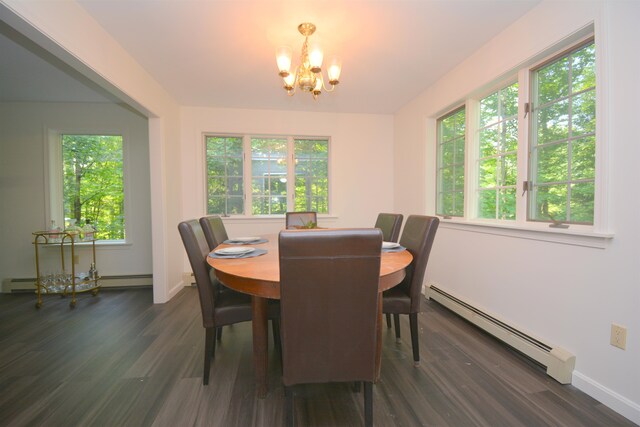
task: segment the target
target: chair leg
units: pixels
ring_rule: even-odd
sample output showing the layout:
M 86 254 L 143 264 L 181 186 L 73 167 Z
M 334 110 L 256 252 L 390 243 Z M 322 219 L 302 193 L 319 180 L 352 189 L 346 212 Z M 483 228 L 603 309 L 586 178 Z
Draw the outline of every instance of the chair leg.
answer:
M 390 313 L 386 313 L 386 320 L 387 328 L 391 329 L 391 317 Z
M 279 319 L 272 319 L 272 327 L 274 342 L 274 346 L 276 350 L 280 353 L 281 353 L 281 349 L 280 328 L 280 323 Z
M 294 427 L 294 398 L 292 389 L 290 387 L 284 386 L 285 396 L 285 425 L 288 427 Z
M 395 329 L 396 340 L 399 341 L 401 336 L 400 333 L 400 319 L 399 314 L 395 314 L 393 315 L 394 319 L 394 323 Z
M 419 365 L 420 357 L 419 353 L 418 324 L 418 319 L 417 317 L 418 313 L 410 313 L 409 315 L 412 346 L 414 363 L 415 367 Z
M 365 427 L 373 427 L 373 412 L 372 389 L 372 382 L 364 382 L 364 395 Z
M 222 336 L 222 327 L 217 327 L 216 330 L 216 337 L 217 341 L 220 341 Z
M 208 385 L 209 380 L 210 366 L 211 360 L 213 357 L 215 350 L 215 343 L 214 338 L 215 328 L 205 328 L 205 341 L 204 362 L 203 385 Z

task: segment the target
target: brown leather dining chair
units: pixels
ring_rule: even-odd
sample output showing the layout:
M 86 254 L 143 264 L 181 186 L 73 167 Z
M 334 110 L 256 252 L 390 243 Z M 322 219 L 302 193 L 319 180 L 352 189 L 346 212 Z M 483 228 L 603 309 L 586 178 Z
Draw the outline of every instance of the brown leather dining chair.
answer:
M 336 230 L 282 231 L 279 238 L 281 305 L 281 331 L 283 366 L 283 381 L 286 396 L 285 409 L 287 425 L 292 426 L 294 422 L 294 403 L 293 386 L 299 384 L 339 382 L 364 382 L 365 425 L 371 426 L 373 417 L 372 384 L 375 379 L 376 331 L 382 234 L 379 229 L 341 229 Z
M 314 228 L 317 226 L 317 213 L 311 211 L 307 212 L 286 212 L 286 229 Z M 311 224 L 313 227 L 308 226 Z
M 252 320 L 251 296 L 229 289 L 222 292 L 218 291 L 211 281 L 206 257 L 210 251 L 203 232 L 199 222 L 196 219 L 182 222 L 177 226 L 184 245 L 195 279 L 200 303 L 203 325 L 205 329 L 205 348 L 204 361 L 203 384 L 207 385 L 209 381 L 210 365 L 211 360 L 215 355 L 215 343 L 214 336 L 216 329 L 223 326 Z M 276 320 L 279 316 L 278 305 L 269 305 L 269 317 Z M 277 331 L 274 325 L 274 337 L 277 341 Z
M 393 314 L 396 338 L 400 339 L 400 331 L 399 314 L 409 314 L 410 327 L 414 364 L 419 365 L 418 315 L 421 303 L 423 282 L 430 253 L 439 223 L 439 218 L 428 216 L 410 215 L 407 220 L 399 243 L 407 249 L 413 256 L 412 262 L 406 269 L 405 279 L 397 286 L 388 290 L 383 293 L 383 314 Z
M 383 236 L 383 240 L 389 242 L 397 242 L 400 234 L 400 231 L 403 219 L 403 214 L 383 213 L 379 213 L 374 227 L 382 230 Z
M 211 250 L 229 239 L 223 222 L 220 216 L 216 215 L 201 217 L 199 221 L 210 249 Z

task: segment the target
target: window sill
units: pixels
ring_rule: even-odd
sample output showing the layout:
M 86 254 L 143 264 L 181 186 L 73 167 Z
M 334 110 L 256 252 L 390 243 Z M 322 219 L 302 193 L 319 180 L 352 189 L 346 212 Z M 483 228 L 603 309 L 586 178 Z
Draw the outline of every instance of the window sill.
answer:
M 607 233 L 595 232 L 585 228 L 565 229 L 555 228 L 551 228 L 546 224 L 534 224 L 525 226 L 517 224 L 462 220 L 463 219 L 445 219 L 441 218 L 440 227 L 449 229 L 495 235 L 524 239 L 541 241 L 567 245 L 587 247 L 603 249 L 607 247 L 614 236 L 614 233 Z
M 283 223 L 285 220 L 285 215 L 256 216 L 242 216 L 221 216 L 223 222 L 236 223 L 250 222 L 259 223 Z M 338 219 L 338 217 L 333 215 L 325 214 L 317 214 L 318 222 L 326 220 L 330 222 Z

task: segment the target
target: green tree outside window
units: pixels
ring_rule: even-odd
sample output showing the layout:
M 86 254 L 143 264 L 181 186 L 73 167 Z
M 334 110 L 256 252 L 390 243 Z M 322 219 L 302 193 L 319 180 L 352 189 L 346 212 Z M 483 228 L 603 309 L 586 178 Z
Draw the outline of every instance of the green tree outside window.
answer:
M 75 220 L 77 226 L 90 223 L 97 229 L 96 238 L 107 240 L 125 240 L 124 190 L 123 177 L 123 137 L 118 135 L 62 135 L 63 181 L 63 211 L 65 220 Z
M 437 177 L 437 187 L 438 191 L 436 207 L 436 213 L 445 216 L 464 216 L 465 145 L 465 108 L 463 107 L 438 120 L 437 125 L 438 130 Z
M 328 199 L 329 190 L 328 173 L 328 140 L 324 139 L 294 139 L 295 167 L 295 177 L 294 210 L 299 211 L 314 211 L 320 213 L 329 213 Z
M 533 113 L 531 117 L 532 137 L 530 164 L 530 176 L 533 186 L 530 195 L 530 220 L 593 224 L 594 220 L 595 176 L 595 130 L 596 116 L 595 45 L 592 41 L 533 72 Z
M 516 189 L 517 167 L 518 127 L 518 83 L 514 83 L 491 94 L 479 101 L 479 127 L 478 184 L 478 218 L 516 220 Z

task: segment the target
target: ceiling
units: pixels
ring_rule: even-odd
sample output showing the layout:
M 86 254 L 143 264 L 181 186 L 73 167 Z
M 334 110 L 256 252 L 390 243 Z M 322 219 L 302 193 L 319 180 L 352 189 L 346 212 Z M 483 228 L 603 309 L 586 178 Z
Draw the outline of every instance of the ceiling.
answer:
M 338 1 L 272 0 L 77 0 L 80 5 L 174 97 L 178 104 L 188 106 L 391 114 L 417 96 L 464 59 L 541 1 L 539 0 L 344 0 Z M 36 100 L 87 101 L 107 102 L 111 97 L 46 53 L 38 50 L 9 29 L 0 25 L 0 73 L 9 79 L 0 79 L 0 101 Z M 296 27 L 302 22 L 314 22 L 318 30 L 311 38 L 322 45 L 326 57 L 333 54 L 341 57 L 343 65 L 341 80 L 334 93 L 323 93 L 316 102 L 305 92 L 288 98 L 282 86 L 275 62 L 275 49 L 282 45 L 292 46 L 296 64 L 303 40 Z

